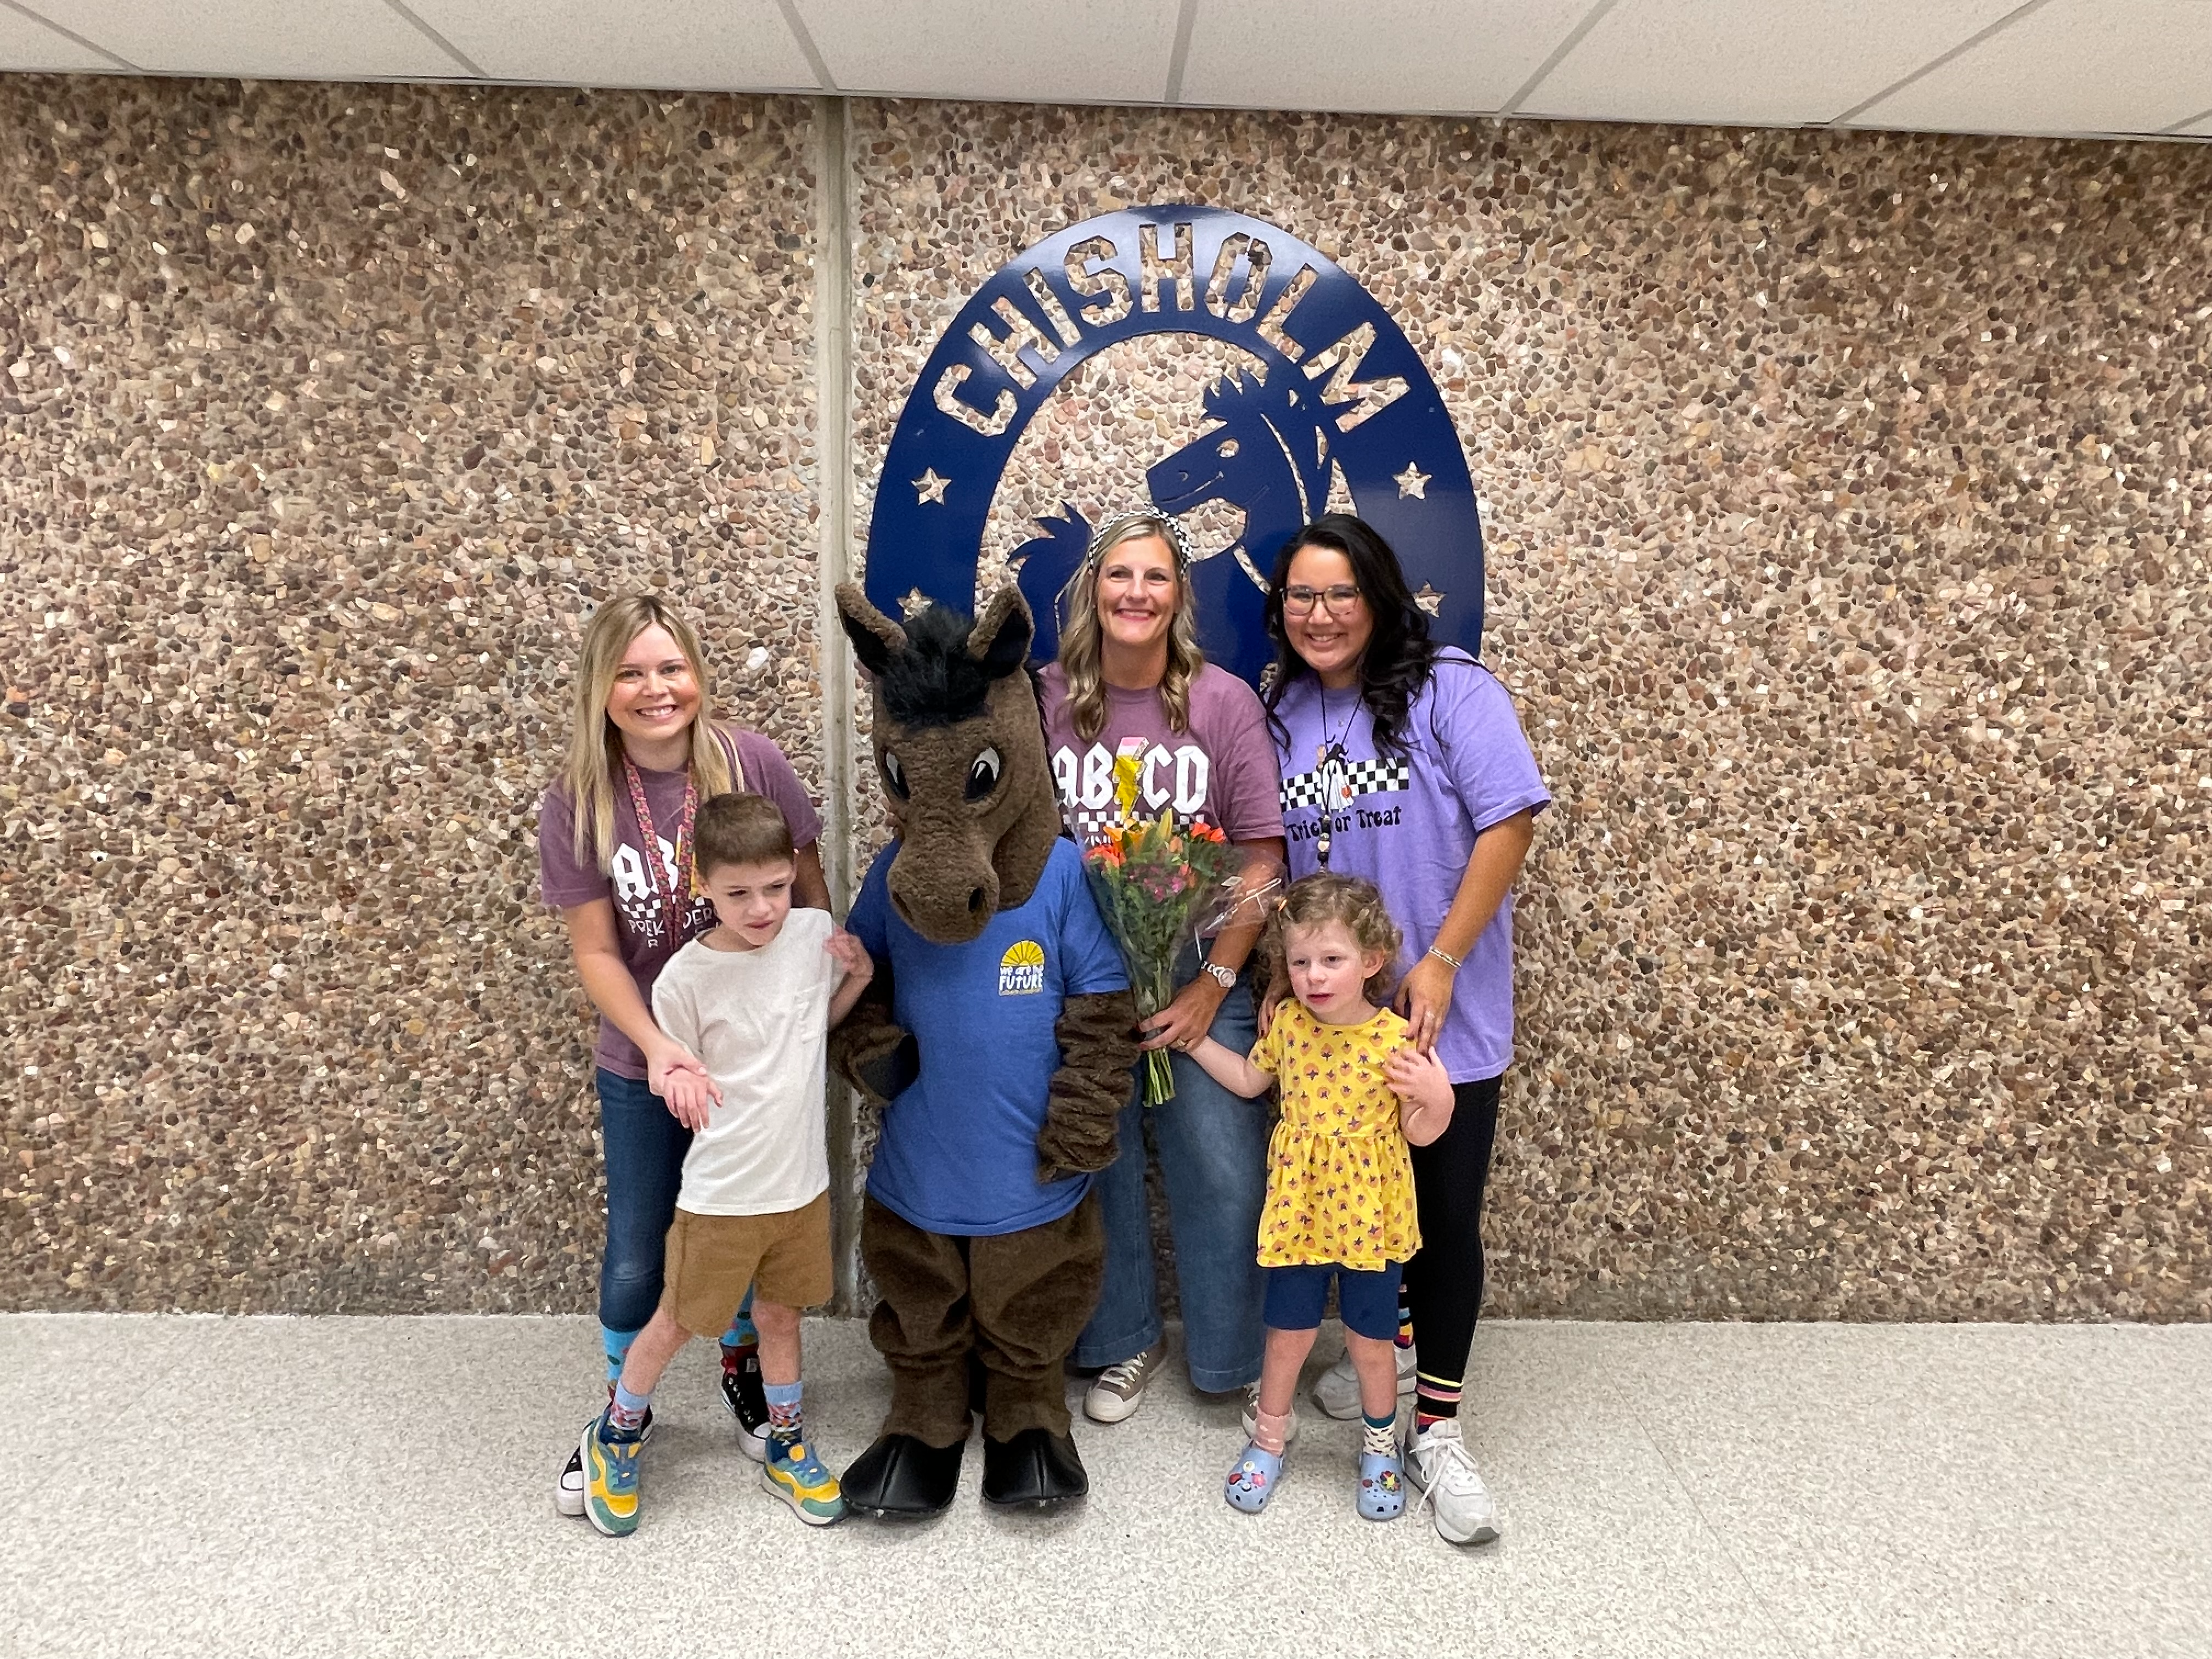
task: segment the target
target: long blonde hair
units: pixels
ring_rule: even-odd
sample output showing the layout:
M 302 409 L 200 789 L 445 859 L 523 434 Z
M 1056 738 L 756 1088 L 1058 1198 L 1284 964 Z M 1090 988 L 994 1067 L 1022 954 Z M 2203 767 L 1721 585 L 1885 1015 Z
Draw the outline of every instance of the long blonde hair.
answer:
M 727 755 L 714 732 L 702 652 L 696 631 L 672 605 L 652 593 L 631 593 L 610 600 L 597 610 L 584 632 L 575 671 L 572 726 L 561 779 L 572 803 L 574 842 L 580 848 L 589 848 L 595 866 L 605 870 L 615 854 L 616 763 L 622 754 L 621 734 L 605 712 L 616 678 L 630 644 L 643 632 L 658 625 L 672 636 L 692 672 L 701 698 L 692 723 L 690 762 L 702 800 L 729 791 L 732 783 Z
M 1097 738 L 1105 722 L 1106 690 L 1101 665 L 1102 632 L 1097 617 L 1097 590 L 1099 572 L 1111 548 L 1132 540 L 1155 537 L 1167 544 L 1172 556 L 1177 586 L 1177 605 L 1169 629 L 1167 665 L 1158 689 L 1173 732 L 1182 733 L 1188 729 L 1190 689 L 1206 663 L 1198 639 L 1195 592 L 1190 581 L 1188 544 L 1178 524 L 1163 515 L 1140 511 L 1109 520 L 1097 535 L 1061 599 L 1062 625 L 1056 659 L 1064 676 L 1067 704 L 1075 732 L 1086 743 Z

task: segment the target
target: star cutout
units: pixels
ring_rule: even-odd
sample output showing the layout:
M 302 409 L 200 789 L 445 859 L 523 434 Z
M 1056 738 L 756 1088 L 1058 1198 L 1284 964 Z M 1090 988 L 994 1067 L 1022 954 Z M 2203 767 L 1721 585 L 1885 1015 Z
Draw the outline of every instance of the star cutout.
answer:
M 1425 582 L 1422 587 L 1414 596 L 1417 604 L 1423 611 L 1432 617 L 1437 615 L 1446 595 L 1435 590 L 1431 584 Z
M 934 503 L 944 504 L 945 489 L 951 481 L 936 474 L 933 469 L 927 469 L 921 477 L 912 481 L 917 490 L 917 504 Z
M 902 614 L 907 617 L 913 617 L 927 609 L 933 601 L 916 586 L 899 599 Z
M 1399 487 L 1401 498 L 1425 499 L 1425 486 L 1432 475 L 1427 475 L 1419 471 L 1415 464 L 1409 462 L 1405 470 L 1393 476 Z

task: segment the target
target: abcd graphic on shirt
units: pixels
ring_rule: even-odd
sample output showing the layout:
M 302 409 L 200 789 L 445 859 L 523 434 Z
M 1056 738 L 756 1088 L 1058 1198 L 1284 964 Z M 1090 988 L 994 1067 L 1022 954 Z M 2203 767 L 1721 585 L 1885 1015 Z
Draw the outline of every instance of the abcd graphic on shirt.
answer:
M 1040 943 L 1025 939 L 1009 945 L 1000 959 L 998 991 L 1000 996 L 1041 994 L 1044 989 L 1045 956 Z

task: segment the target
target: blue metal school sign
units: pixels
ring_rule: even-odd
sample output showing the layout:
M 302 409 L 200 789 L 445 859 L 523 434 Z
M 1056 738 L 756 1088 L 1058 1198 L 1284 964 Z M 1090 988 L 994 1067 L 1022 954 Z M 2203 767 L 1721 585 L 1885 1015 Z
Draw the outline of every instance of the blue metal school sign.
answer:
M 1209 206 L 1162 206 L 1124 210 L 1085 221 L 1030 248 L 996 272 L 963 307 L 930 356 L 895 428 L 872 519 L 866 591 L 887 615 L 923 597 L 970 610 L 985 526 L 1003 472 L 1024 429 L 1069 372 L 1103 349 L 1139 336 L 1184 332 L 1232 343 L 1259 359 L 1263 375 L 1231 374 L 1206 389 L 1203 412 L 1218 424 L 1149 467 L 1151 505 L 1172 515 L 1217 499 L 1244 509 L 1244 528 L 1231 547 L 1198 550 L 1193 573 L 1207 656 L 1253 682 L 1273 655 L 1262 628 L 1263 583 L 1281 546 L 1328 502 L 1332 477 L 1340 475 L 1357 511 L 1395 547 L 1439 639 L 1477 650 L 1482 618 L 1482 543 L 1470 473 L 1436 386 L 1401 329 L 1358 282 L 1315 248 L 1264 221 Z M 1018 581 L 1038 620 L 1037 655 L 1048 659 L 1057 645 L 1059 594 L 1081 559 L 1092 527 L 1071 508 L 1014 556 Z

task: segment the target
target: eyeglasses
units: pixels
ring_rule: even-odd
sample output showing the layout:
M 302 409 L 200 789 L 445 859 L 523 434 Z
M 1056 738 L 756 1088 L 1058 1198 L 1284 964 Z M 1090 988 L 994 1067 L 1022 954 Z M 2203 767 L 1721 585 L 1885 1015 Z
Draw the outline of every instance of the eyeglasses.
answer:
M 1322 589 L 1303 586 L 1286 586 L 1283 591 L 1283 605 L 1285 614 L 1304 616 L 1310 614 L 1317 602 L 1322 604 L 1330 614 L 1340 618 L 1351 616 L 1360 599 L 1360 591 L 1355 585 L 1340 584 Z

